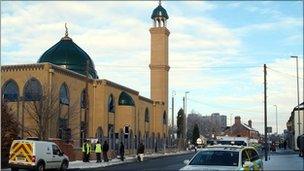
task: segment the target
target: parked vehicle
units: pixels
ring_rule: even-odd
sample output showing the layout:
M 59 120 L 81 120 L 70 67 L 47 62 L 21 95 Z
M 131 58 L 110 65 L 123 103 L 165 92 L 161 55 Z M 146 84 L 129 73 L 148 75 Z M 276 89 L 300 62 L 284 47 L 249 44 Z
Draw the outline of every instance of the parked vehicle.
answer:
M 10 150 L 9 165 L 13 171 L 23 168 L 28 169 L 33 169 L 37 170 L 42 171 L 46 169 L 54 169 L 67 170 L 69 163 L 69 158 L 65 155 L 63 153 L 60 149 L 56 144 L 52 142 L 32 140 L 14 140 L 11 146 Z
M 223 146 L 217 145 L 215 146 L 206 148 L 199 151 L 195 154 L 191 160 L 186 160 L 183 162 L 187 165 L 179 170 L 263 170 L 263 163 L 258 154 L 256 150 L 252 147 L 233 146 L 229 145 L 230 146 Z

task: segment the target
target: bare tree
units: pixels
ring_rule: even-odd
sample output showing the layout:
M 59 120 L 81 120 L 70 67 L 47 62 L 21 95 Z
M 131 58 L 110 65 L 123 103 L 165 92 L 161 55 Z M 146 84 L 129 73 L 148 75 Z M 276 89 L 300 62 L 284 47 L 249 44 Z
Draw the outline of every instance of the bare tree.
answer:
M 50 134 L 50 132 L 55 132 L 59 138 L 63 138 L 57 133 L 63 130 L 60 130 L 60 121 L 64 118 L 67 123 L 69 131 L 79 129 L 79 124 L 68 124 L 71 123 L 79 123 L 72 121 L 79 117 L 80 109 L 77 110 L 77 103 L 73 103 L 71 104 L 69 99 L 69 102 L 64 104 L 61 99 L 60 93 L 61 89 L 57 84 L 53 84 L 50 87 L 44 84 L 40 85 L 40 87 L 34 84 L 27 85 L 28 92 L 25 92 L 25 96 L 24 98 L 25 102 L 24 106 L 25 114 L 29 116 L 29 117 L 35 124 L 25 127 L 25 131 L 27 131 L 30 136 L 35 136 L 42 140 L 46 140 Z M 67 110 L 61 110 L 65 108 Z
M 9 151 L 12 141 L 17 138 L 20 130 L 20 125 L 15 115 L 7 105 L 6 102 L 5 103 L 3 98 L 1 101 L 1 166 L 3 167 L 7 166 L 8 162 L 9 155 Z

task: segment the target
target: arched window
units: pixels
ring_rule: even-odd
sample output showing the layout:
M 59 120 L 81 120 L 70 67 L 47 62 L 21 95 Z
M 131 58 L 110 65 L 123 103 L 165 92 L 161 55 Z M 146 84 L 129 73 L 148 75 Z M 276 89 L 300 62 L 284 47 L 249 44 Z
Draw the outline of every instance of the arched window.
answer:
M 149 112 L 148 108 L 146 108 L 145 113 L 145 122 L 149 122 L 150 121 Z
M 166 111 L 164 111 L 163 116 L 163 124 L 167 124 L 167 120 Z
M 99 139 L 97 140 L 101 140 L 103 136 L 103 131 L 101 127 L 98 127 L 96 130 L 95 137 Z
M 80 104 L 81 108 L 86 108 L 86 90 L 84 89 L 81 93 Z
M 124 92 L 122 92 L 119 97 L 119 105 L 134 106 L 135 106 L 134 102 L 131 96 Z
M 69 97 L 68 88 L 66 84 L 64 82 L 60 88 L 60 95 L 59 93 L 60 103 L 62 104 L 69 105 Z
M 37 101 L 41 100 L 42 94 L 42 87 L 40 83 L 37 79 L 33 78 L 32 78 L 26 82 L 24 89 L 24 100 L 29 101 Z
M 17 101 L 17 100 L 19 96 L 19 91 L 17 83 L 13 80 L 9 80 L 3 85 L 2 90 L 2 97 L 5 101 L 9 101 L 12 102 Z
M 115 103 L 113 95 L 112 94 L 109 96 L 108 103 L 108 112 L 115 113 Z

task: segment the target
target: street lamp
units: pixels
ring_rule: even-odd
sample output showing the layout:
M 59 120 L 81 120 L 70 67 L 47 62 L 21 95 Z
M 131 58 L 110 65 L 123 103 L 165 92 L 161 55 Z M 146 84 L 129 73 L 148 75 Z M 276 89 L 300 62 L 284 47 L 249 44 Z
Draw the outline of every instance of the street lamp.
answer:
M 183 138 L 187 139 L 187 95 L 189 92 L 190 91 L 186 91 L 185 94 L 184 98 L 183 99 L 183 105 L 185 117 L 184 120 L 185 120 L 184 123 L 185 123 L 184 128 L 184 135 L 185 137 Z
M 299 98 L 299 77 L 298 73 L 299 75 L 298 66 L 298 56 L 291 56 L 291 58 L 295 58 L 296 60 L 296 65 L 297 79 L 297 98 L 298 106 L 297 104 L 298 116 L 298 132 L 299 134 L 297 135 L 300 135 L 300 114 L 299 105 L 300 107 Z
M 174 89 L 172 92 L 172 103 L 171 101 L 172 105 L 172 109 L 171 107 L 172 111 L 172 116 L 171 123 L 172 121 L 171 126 L 172 126 L 171 133 L 171 137 L 172 139 L 170 140 L 174 139 L 174 96 L 176 95 L 176 91 Z
M 185 114 L 187 117 L 187 94 L 191 92 L 187 91 L 185 93 Z
M 272 105 L 276 107 L 276 132 L 278 135 L 278 118 L 277 105 Z

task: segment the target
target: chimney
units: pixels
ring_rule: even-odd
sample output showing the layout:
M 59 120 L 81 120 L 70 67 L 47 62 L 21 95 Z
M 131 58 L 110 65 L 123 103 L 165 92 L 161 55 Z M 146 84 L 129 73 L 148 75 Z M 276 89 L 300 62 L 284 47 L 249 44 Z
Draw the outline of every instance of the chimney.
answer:
M 252 127 L 252 121 L 250 119 L 248 122 L 248 125 L 251 129 Z
M 235 119 L 235 124 L 239 124 L 237 125 L 241 124 L 241 117 L 240 116 L 236 116 Z

